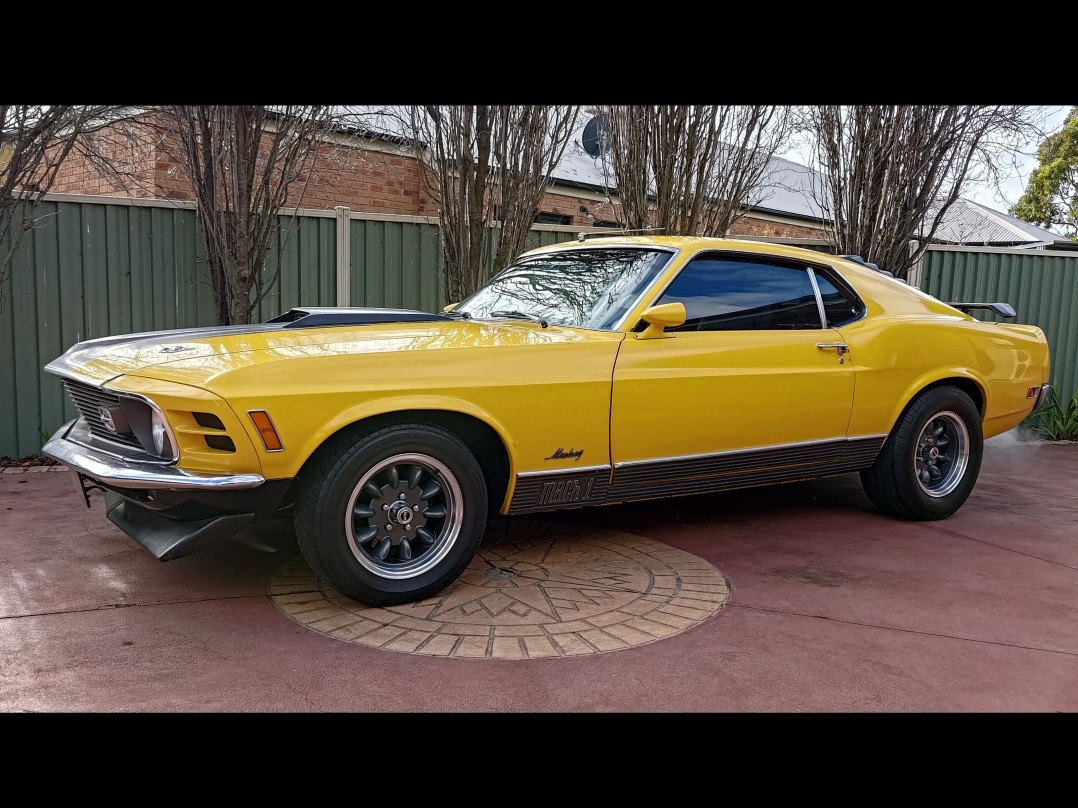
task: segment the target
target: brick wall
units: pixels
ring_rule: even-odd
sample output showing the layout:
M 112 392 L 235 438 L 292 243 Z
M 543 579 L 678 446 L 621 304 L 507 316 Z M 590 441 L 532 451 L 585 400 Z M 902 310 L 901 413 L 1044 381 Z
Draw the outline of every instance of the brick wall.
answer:
M 84 194 L 144 198 L 158 198 L 162 196 L 154 181 L 154 165 L 160 138 L 151 127 L 133 122 L 124 122 L 87 136 L 81 143 L 80 147 L 72 150 L 58 170 L 51 191 L 56 193 Z M 104 172 L 88 155 L 88 151 L 101 155 L 113 169 L 112 173 Z
M 824 238 L 828 237 L 828 231 L 817 228 L 796 225 L 753 217 L 749 215 L 735 221 L 731 226 L 729 232 L 731 236 L 745 235 L 760 236 L 771 236 L 791 238 Z
M 327 144 L 319 148 L 310 183 L 301 200 L 302 207 L 331 209 L 342 204 L 358 212 L 436 216 L 437 208 L 424 187 L 417 159 L 394 152 Z M 301 203 L 298 190 L 290 195 L 289 206 Z
M 343 143 L 326 143 L 319 148 L 307 188 L 294 187 L 285 205 L 328 210 L 344 205 L 356 212 L 432 216 L 438 216 L 437 206 L 424 186 L 417 159 L 390 146 L 365 148 Z M 125 122 L 99 138 L 97 148 L 122 169 L 123 179 L 105 176 L 82 155 L 72 154 L 61 168 L 52 190 L 59 193 L 88 194 L 193 200 L 193 194 L 172 136 L 160 129 Z M 570 216 L 569 226 L 585 228 L 593 226 L 596 220 L 619 221 L 617 213 L 607 201 L 558 193 L 546 193 L 539 207 L 541 212 Z M 730 234 L 789 237 L 826 237 L 824 230 L 758 218 L 748 215 L 734 223 Z

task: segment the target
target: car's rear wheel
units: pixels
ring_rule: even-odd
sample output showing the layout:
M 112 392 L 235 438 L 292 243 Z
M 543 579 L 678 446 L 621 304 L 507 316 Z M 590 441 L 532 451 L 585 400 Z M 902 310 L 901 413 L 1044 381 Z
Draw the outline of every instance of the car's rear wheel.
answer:
M 452 433 L 436 426 L 419 423 L 395 425 L 361 437 L 346 434 L 331 443 L 302 475 L 296 503 L 296 534 L 301 551 L 311 570 L 345 595 L 371 606 L 385 606 L 420 600 L 444 589 L 462 573 L 477 551 L 486 524 L 487 496 L 482 469 L 466 445 Z
M 862 484 L 871 501 L 886 514 L 904 519 L 929 520 L 949 517 L 963 505 L 976 483 L 983 454 L 983 437 L 979 411 L 968 395 L 957 387 L 945 385 L 924 392 L 913 401 L 890 434 L 873 466 L 861 472 Z

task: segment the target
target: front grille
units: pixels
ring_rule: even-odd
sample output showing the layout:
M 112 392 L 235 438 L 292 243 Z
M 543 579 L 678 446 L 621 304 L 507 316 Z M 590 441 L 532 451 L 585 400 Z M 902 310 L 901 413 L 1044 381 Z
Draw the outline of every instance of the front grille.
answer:
M 114 409 L 119 407 L 119 396 L 114 392 L 98 387 L 65 378 L 64 385 L 80 414 L 84 418 L 91 433 L 96 437 L 144 452 L 142 445 L 133 434 L 119 434 L 107 428 L 101 418 L 99 408 Z

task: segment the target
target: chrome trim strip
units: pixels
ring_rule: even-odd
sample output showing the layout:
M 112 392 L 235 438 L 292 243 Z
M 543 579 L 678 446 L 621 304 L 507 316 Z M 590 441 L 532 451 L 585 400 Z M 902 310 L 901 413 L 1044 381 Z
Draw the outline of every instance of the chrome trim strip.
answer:
M 171 425 L 160 406 L 146 396 L 140 394 L 114 390 L 107 388 L 102 385 L 102 389 L 107 389 L 119 396 L 124 396 L 142 401 L 146 404 L 159 415 L 165 427 L 173 452 L 172 457 L 167 459 L 161 456 L 161 461 L 171 465 L 175 463 L 179 460 L 179 445 L 176 437 Z M 147 454 L 153 454 L 154 452 L 147 450 Z
M 71 421 L 58 431 L 57 436 L 48 441 L 42 449 L 43 453 L 96 481 L 118 488 L 145 489 L 187 489 L 217 491 L 255 488 L 265 483 L 265 478 L 259 474 L 242 474 L 215 476 L 203 476 L 195 475 L 173 466 L 164 467 L 138 462 L 113 462 L 109 455 L 86 448 L 67 440 L 64 436 L 77 421 Z
M 548 473 L 532 474 L 523 480 L 518 473 L 507 514 L 514 515 L 530 512 L 556 510 L 602 504 L 607 501 L 610 478 L 609 467 L 592 467 L 591 470 L 561 470 Z
M 776 449 L 780 449 L 811 446 L 874 439 L 887 438 L 887 433 L 879 434 L 834 438 L 811 441 L 761 446 L 721 452 L 656 458 L 633 461 L 626 461 L 614 464 L 614 470 L 624 468 L 670 462 L 700 460 L 716 457 L 720 457 L 759 452 Z
M 638 242 L 622 241 L 606 241 L 597 244 L 595 239 L 581 241 L 563 242 L 534 248 L 519 255 L 509 265 L 515 264 L 518 259 L 528 259 L 548 253 L 584 249 L 600 249 L 604 248 L 635 249 L 653 251 L 679 252 L 681 248 L 668 245 L 650 244 Z M 620 234 L 615 233 L 611 236 L 600 235 L 601 239 L 612 238 Z
M 117 377 L 112 376 L 104 380 L 80 374 L 77 366 L 71 366 L 66 363 L 61 356 L 44 366 L 43 370 L 59 377 L 62 379 L 67 379 L 94 387 L 99 388 L 103 388 L 104 384 Z
M 824 270 L 824 277 L 842 293 L 852 295 L 860 310 L 858 316 L 852 320 L 842 323 L 843 327 L 863 320 L 867 317 L 868 309 L 862 297 L 854 285 L 848 281 L 839 269 L 833 263 L 821 262 L 820 268 Z M 834 276 L 828 278 L 828 273 Z M 838 283 L 834 283 L 837 278 Z
M 642 290 L 630 306 L 628 306 L 624 315 L 610 330 L 615 331 L 621 331 L 632 314 L 642 301 L 656 285 L 661 277 L 678 258 L 683 249 L 679 248 L 655 248 L 661 251 L 670 251 L 670 257 L 657 273 L 650 283 Z
M 139 442 L 142 452 L 152 459 L 147 460 L 139 459 L 131 462 L 151 464 L 172 465 L 178 461 L 178 443 L 167 419 L 157 405 L 149 399 L 139 394 L 125 392 L 106 387 L 100 381 L 88 385 L 115 395 L 118 398 L 127 397 L 141 401 L 160 413 L 167 427 L 170 439 L 175 453 L 173 457 L 167 459 L 156 455 Z M 107 451 L 97 446 L 91 446 L 85 443 L 86 438 L 80 435 L 81 441 L 71 437 L 70 441 L 93 451 L 119 459 L 125 462 L 132 460 L 130 454 L 132 446 L 112 440 L 108 437 L 94 433 L 89 429 L 89 425 L 85 424 L 87 433 L 92 441 L 109 444 L 118 448 L 121 452 L 116 454 Z M 75 419 L 72 424 L 78 421 L 83 419 Z M 77 378 L 68 379 L 77 382 Z M 73 400 L 75 396 L 69 393 Z
M 806 266 L 811 285 L 814 291 L 816 302 L 821 324 L 821 329 L 828 329 L 827 320 L 820 290 L 816 279 L 814 269 L 810 266 Z
M 170 461 L 150 459 L 142 459 L 136 460 L 131 457 L 130 451 L 131 447 L 113 442 L 89 432 L 93 441 L 104 443 L 121 448 L 123 452 L 111 452 L 98 446 L 92 446 L 78 439 L 84 436 L 69 437 L 68 441 L 93 453 L 117 459 L 125 464 L 131 462 L 150 466 L 167 467 L 173 465 Z M 143 454 L 151 457 L 153 456 L 143 450 Z M 76 419 L 73 424 L 81 419 Z
M 603 465 L 599 465 L 559 469 L 547 471 L 543 470 L 539 471 L 520 472 L 516 474 L 517 479 L 542 476 L 547 477 L 562 474 L 576 474 L 608 470 L 612 467 L 608 464 Z
M 1039 410 L 1047 401 L 1051 393 L 1052 385 L 1047 383 L 1041 385 L 1041 387 L 1035 402 L 1029 414 L 1031 414 Z

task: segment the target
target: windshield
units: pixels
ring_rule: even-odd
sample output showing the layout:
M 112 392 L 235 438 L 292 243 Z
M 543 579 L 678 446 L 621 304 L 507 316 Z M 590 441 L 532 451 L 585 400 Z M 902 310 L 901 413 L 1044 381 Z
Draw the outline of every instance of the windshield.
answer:
M 625 247 L 606 247 L 563 251 L 521 259 L 497 275 L 485 286 L 459 304 L 451 313 L 475 319 L 509 317 L 543 320 L 552 324 L 606 330 L 615 326 L 674 254 L 668 251 Z

